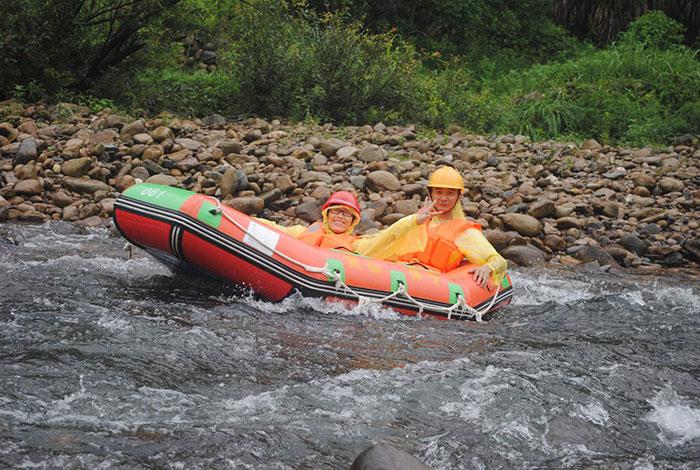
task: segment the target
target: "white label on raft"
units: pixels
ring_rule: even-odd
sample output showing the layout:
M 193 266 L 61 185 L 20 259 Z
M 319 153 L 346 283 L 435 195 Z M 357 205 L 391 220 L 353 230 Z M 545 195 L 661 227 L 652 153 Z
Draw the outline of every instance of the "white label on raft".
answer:
M 243 238 L 243 242 L 263 253 L 264 253 L 271 257 L 277 245 L 280 237 L 280 234 L 263 226 L 263 225 L 250 221 L 246 234 Z

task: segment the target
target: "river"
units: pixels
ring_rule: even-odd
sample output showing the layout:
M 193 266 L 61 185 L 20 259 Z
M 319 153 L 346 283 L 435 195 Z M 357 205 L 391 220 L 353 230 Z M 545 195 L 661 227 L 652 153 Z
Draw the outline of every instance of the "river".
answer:
M 106 229 L 87 230 L 63 222 L 38 225 L 0 224 L 0 468 L 346 469 L 369 444 L 383 442 L 404 449 L 434 469 L 551 468 L 696 469 L 700 463 L 700 283 L 690 275 L 655 277 L 568 268 L 515 269 L 511 273 L 515 290 L 513 302 L 484 323 L 417 319 L 372 306 L 352 309 L 298 296 L 273 305 L 212 281 L 172 273 L 141 250 L 124 251 L 124 239 Z

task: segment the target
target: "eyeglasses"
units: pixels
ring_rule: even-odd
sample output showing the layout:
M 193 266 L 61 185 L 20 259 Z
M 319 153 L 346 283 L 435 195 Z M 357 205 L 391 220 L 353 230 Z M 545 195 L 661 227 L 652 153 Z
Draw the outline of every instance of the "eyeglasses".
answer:
M 328 210 L 329 214 L 329 215 L 336 216 L 342 216 L 345 218 L 352 218 L 353 214 L 349 211 L 341 208 L 332 208 Z

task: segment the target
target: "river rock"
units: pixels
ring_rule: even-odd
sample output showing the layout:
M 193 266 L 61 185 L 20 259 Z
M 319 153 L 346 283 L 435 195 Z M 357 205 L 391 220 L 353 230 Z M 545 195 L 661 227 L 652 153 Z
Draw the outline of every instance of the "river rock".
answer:
M 13 190 L 15 194 L 29 196 L 42 194 L 43 190 L 43 186 L 39 180 L 35 179 L 28 179 L 19 181 L 14 185 Z
M 329 157 L 336 155 L 337 151 L 341 148 L 347 145 L 344 141 L 336 138 L 330 138 L 332 139 L 322 140 L 320 144 L 319 149 L 324 156 Z
M 282 193 L 287 194 L 291 192 L 296 186 L 296 185 L 292 180 L 290 176 L 286 175 L 283 175 L 275 181 L 275 185 L 277 189 L 279 189 Z
M 529 244 L 525 245 L 516 245 L 507 247 L 506 249 L 502 251 L 502 255 L 508 260 L 513 262 L 519 266 L 529 266 L 542 265 L 546 260 L 545 254 L 540 250 Z
M 61 171 L 64 175 L 74 177 L 79 177 L 87 173 L 90 169 L 92 165 L 92 157 L 83 157 L 66 161 L 62 166 Z
M 584 246 L 576 252 L 575 257 L 584 263 L 597 262 L 600 266 L 609 265 L 617 266 L 616 262 L 609 253 L 599 246 L 590 244 Z
M 336 157 L 341 161 L 347 160 L 357 156 L 360 151 L 360 149 L 356 147 L 352 146 L 344 146 L 339 149 L 336 153 Z
M 685 186 L 682 182 L 674 178 L 668 177 L 664 177 L 659 181 L 658 186 L 662 193 L 664 194 L 672 192 L 682 192 Z
M 420 206 L 420 202 L 413 199 L 403 199 L 398 201 L 394 204 L 394 208 L 393 208 L 395 212 L 404 215 L 409 215 L 413 214 L 417 212 Z
M 644 242 L 636 236 L 632 234 L 625 234 L 620 238 L 619 243 L 620 245 L 629 251 L 634 253 L 639 256 L 643 256 L 647 250 L 647 246 L 645 242 Z
M 554 202 L 550 200 L 546 199 L 541 199 L 532 204 L 528 210 L 528 214 L 533 217 L 539 219 L 551 216 L 554 213 L 556 206 Z
M 386 151 L 376 145 L 370 145 L 363 148 L 359 151 L 357 155 L 357 159 L 365 163 L 377 161 L 382 161 L 386 159 L 387 155 Z
M 224 204 L 234 208 L 239 211 L 249 215 L 258 214 L 263 211 L 265 204 L 262 198 L 255 196 L 240 196 L 242 197 L 229 198 L 223 201 Z
M 377 444 L 371 446 L 360 453 L 353 462 L 350 470 L 429 470 L 431 469 L 411 455 L 404 451 L 387 444 Z
M 506 226 L 518 232 L 520 235 L 533 237 L 538 236 L 542 229 L 542 224 L 535 218 L 529 215 L 514 213 L 508 213 L 500 216 L 500 219 L 504 222 Z
M 401 187 L 401 183 L 395 175 L 385 170 L 378 170 L 372 172 L 367 175 L 366 183 L 369 189 L 376 191 L 388 190 L 393 191 L 398 191 Z
M 219 114 L 215 113 L 202 118 L 202 126 L 209 128 L 223 128 L 227 122 L 225 117 Z M 205 60 L 203 56 L 202 60 L 206 63 L 212 59 Z M 213 53 L 213 51 L 206 51 L 210 53 Z
M 24 165 L 19 166 L 15 171 L 15 175 L 19 180 L 28 179 L 36 179 L 38 175 L 38 169 L 36 164 L 30 162 Z
M 217 148 L 220 148 L 224 154 L 226 156 L 230 154 L 240 154 L 243 148 L 243 144 L 237 140 L 229 139 L 223 139 L 217 143 Z
M 700 238 L 694 239 L 685 241 L 682 246 L 683 248 L 683 253 L 685 257 L 696 262 L 700 262 Z
M 112 192 L 112 188 L 103 182 L 87 178 L 64 177 L 62 184 L 63 186 L 74 192 L 81 193 L 94 193 L 98 191 Z
M 321 219 L 321 208 L 320 199 L 315 201 L 310 201 L 299 204 L 295 209 L 295 216 L 309 223 L 312 223 Z
M 59 190 L 54 193 L 52 200 L 54 205 L 58 207 L 63 208 L 68 206 L 74 202 L 72 198 L 63 191 Z
M 14 162 L 16 164 L 24 164 L 37 159 L 38 155 L 38 148 L 36 140 L 31 137 L 26 139 L 21 142 L 17 151 L 15 155 Z
M 178 180 L 174 177 L 170 175 L 164 174 L 156 174 L 150 177 L 144 182 L 149 183 L 162 185 L 169 186 L 178 186 Z
M 130 141 L 135 135 L 147 132 L 144 122 L 141 118 L 129 124 L 124 126 L 121 130 L 120 135 L 121 140 L 126 141 Z

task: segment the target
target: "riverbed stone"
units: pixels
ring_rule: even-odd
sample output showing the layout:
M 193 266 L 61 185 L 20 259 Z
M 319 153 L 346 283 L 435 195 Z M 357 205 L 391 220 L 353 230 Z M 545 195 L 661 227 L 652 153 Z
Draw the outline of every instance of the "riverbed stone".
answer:
M 90 169 L 92 165 L 92 158 L 88 157 L 78 158 L 69 160 L 64 163 L 61 169 L 61 171 L 64 175 L 74 177 L 79 177 L 87 173 Z
M 372 172 L 367 175 L 366 183 L 369 188 L 375 191 L 380 191 L 384 190 L 397 191 L 401 189 L 401 184 L 398 178 L 393 174 L 384 170 L 378 170 Z
M 38 155 L 38 146 L 36 140 L 32 137 L 25 139 L 21 142 L 17 151 L 15 155 L 14 162 L 16 164 L 24 164 L 37 159 Z
M 517 231 L 520 235 L 533 237 L 538 235 L 542 230 L 542 224 L 535 218 L 529 215 L 514 213 L 501 214 L 500 218 L 507 226 L 513 230 Z
M 37 179 L 27 179 L 19 181 L 15 184 L 13 189 L 14 193 L 27 196 L 38 195 L 43 193 L 43 186 L 41 182 Z
M 255 196 L 243 196 L 226 199 L 223 203 L 234 208 L 239 211 L 249 215 L 253 215 L 261 213 L 265 207 L 265 203 L 262 198 Z
M 163 185 L 168 186 L 178 186 L 178 179 L 170 175 L 164 174 L 156 174 L 149 177 L 145 182 L 148 183 Z
M 65 177 L 63 180 L 63 186 L 74 192 L 81 193 L 89 193 L 91 194 L 101 190 L 109 192 L 112 188 L 110 186 L 103 182 L 87 178 Z
M 507 247 L 502 253 L 503 257 L 519 266 L 535 266 L 544 264 L 546 260 L 546 256 L 542 251 L 531 245 L 527 244 L 528 245 L 516 245 Z

